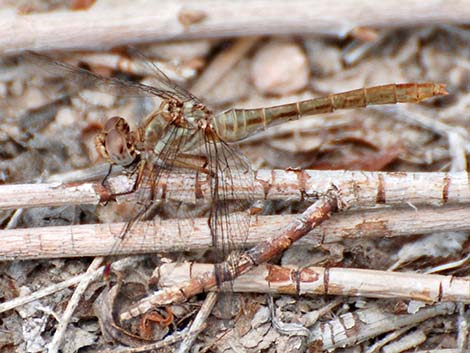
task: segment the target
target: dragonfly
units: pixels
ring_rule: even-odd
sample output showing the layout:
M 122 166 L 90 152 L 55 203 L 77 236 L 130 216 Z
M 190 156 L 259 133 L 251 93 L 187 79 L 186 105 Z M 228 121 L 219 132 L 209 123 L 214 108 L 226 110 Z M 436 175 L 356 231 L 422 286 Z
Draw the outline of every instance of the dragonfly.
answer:
M 122 245 L 126 237 L 136 223 L 151 217 L 153 207 L 158 203 L 158 190 L 164 187 L 167 180 L 177 172 L 197 178 L 204 176 L 209 180 L 210 196 L 208 212 L 208 223 L 212 238 L 216 281 L 218 286 L 231 281 L 240 273 L 236 256 L 229 256 L 234 250 L 233 239 L 247 237 L 249 231 L 251 194 L 254 186 L 254 173 L 250 164 L 238 148 L 236 143 L 271 126 L 311 115 L 329 113 L 341 109 L 363 108 L 369 105 L 377 105 L 403 103 L 418 103 L 429 98 L 446 94 L 445 85 L 429 82 L 392 84 L 363 88 L 287 104 L 253 109 L 232 109 L 221 112 L 215 112 L 187 90 L 173 82 L 155 66 L 156 84 L 152 86 L 103 76 L 87 70 L 61 63 L 41 54 L 27 52 L 24 57 L 66 79 L 68 83 L 84 88 L 90 88 L 119 96 L 158 97 L 161 101 L 160 105 L 147 116 L 139 127 L 133 130 L 125 118 L 117 116 L 107 119 L 102 131 L 96 136 L 96 148 L 99 154 L 112 165 L 118 165 L 135 175 L 135 181 L 129 193 L 138 191 L 142 185 L 148 185 L 147 194 L 139 200 L 135 213 L 116 240 L 113 249 Z M 143 306 L 126 316 L 121 316 L 127 319 L 144 313 L 152 308 Z M 198 290 L 202 293 L 206 284 L 200 281 Z M 217 266 L 224 261 L 231 266 Z M 242 191 L 245 197 L 236 197 Z

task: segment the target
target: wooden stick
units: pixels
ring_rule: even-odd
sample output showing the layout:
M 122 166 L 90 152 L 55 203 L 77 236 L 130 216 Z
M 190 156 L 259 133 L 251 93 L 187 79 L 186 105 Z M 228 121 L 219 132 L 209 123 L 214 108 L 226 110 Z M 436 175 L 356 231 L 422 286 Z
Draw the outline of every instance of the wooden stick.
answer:
M 288 199 L 293 201 L 308 198 L 314 199 L 321 195 L 321 190 L 326 190 L 333 183 L 342 195 L 342 199 L 347 205 L 355 207 L 374 207 L 378 205 L 401 205 L 405 204 L 438 206 L 448 204 L 470 202 L 470 184 L 467 172 L 443 173 L 435 172 L 427 173 L 340 171 L 289 170 L 259 170 L 254 174 L 253 188 L 247 189 L 245 182 L 234 181 L 235 192 L 233 198 L 243 199 L 250 195 L 250 199 L 283 200 Z M 57 206 L 79 204 L 96 204 L 112 200 L 112 194 L 127 192 L 132 189 L 135 181 L 123 176 L 108 179 L 110 188 L 106 188 L 99 183 L 41 184 L 0 185 L 0 209 Z M 156 197 L 161 199 L 162 193 L 166 199 L 188 202 L 194 202 L 199 198 L 210 199 L 210 184 L 206 175 L 200 175 L 197 179 L 192 175 L 179 174 L 162 181 L 156 192 Z M 149 195 L 147 188 L 143 185 L 138 192 L 119 197 L 119 201 L 136 201 L 143 195 Z
M 16 52 L 26 49 L 41 51 L 50 50 L 105 49 L 125 44 L 155 41 L 271 34 L 323 33 L 343 36 L 357 26 L 384 27 L 431 25 L 446 23 L 460 24 L 469 22 L 470 17 L 470 2 L 466 0 L 455 2 L 404 0 L 398 5 L 393 1 L 383 1 L 379 4 L 371 0 L 335 2 L 298 0 L 287 2 L 280 0 L 273 1 L 257 0 L 248 2 L 203 0 L 196 2 L 151 1 L 140 2 L 138 6 L 96 6 L 84 11 L 57 12 L 14 16 L 9 11 L 0 16 L 0 52 Z
M 35 207 L 42 207 L 84 204 L 96 205 L 100 202 L 101 194 L 107 190 L 98 183 L 89 183 L 77 184 L 73 183 L 65 184 L 58 182 L 57 183 L 41 184 L 18 184 L 4 185 L 0 186 L 0 209 L 9 209 Z
M 409 299 L 435 303 L 448 301 L 470 303 L 470 281 L 466 278 L 460 278 L 453 276 L 449 276 L 415 273 L 343 268 L 325 268 L 312 266 L 299 268 L 293 267 L 284 267 L 267 264 L 263 264 L 236 279 L 230 288 L 237 292 L 278 293 L 293 295 L 303 295 L 307 294 L 322 295 L 360 296 L 374 298 Z M 179 285 L 213 269 L 213 264 L 171 263 L 163 264 L 155 270 L 153 278 L 159 279 L 159 285 L 163 288 Z
M 157 306 L 184 301 L 191 297 L 204 291 L 209 288 L 215 287 L 222 282 L 231 281 L 262 263 L 266 262 L 285 251 L 292 244 L 301 238 L 324 221 L 328 219 L 331 213 L 337 210 L 342 206 L 342 202 L 337 197 L 337 190 L 330 189 L 327 193 L 298 216 L 283 229 L 277 233 L 273 240 L 262 242 L 258 244 L 238 257 L 235 264 L 229 259 L 217 265 L 217 274 L 215 269 L 195 277 L 181 286 L 174 286 L 157 292 L 153 295 L 143 299 L 133 305 L 128 309 L 120 313 L 120 320 L 127 320 L 145 313 Z
M 82 279 L 75 289 L 73 294 L 69 301 L 65 310 L 60 318 L 59 323 L 56 328 L 54 335 L 48 347 L 48 352 L 55 353 L 59 351 L 59 349 L 63 342 L 66 333 L 67 327 L 71 320 L 72 316 L 77 308 L 85 292 L 89 285 L 93 280 L 93 276 L 100 267 L 104 259 L 100 257 L 96 257 L 93 261 L 88 268 L 86 274 Z
M 293 246 L 309 246 L 340 241 L 344 239 L 379 238 L 427 234 L 437 231 L 470 231 L 470 208 L 460 205 L 437 208 L 423 206 L 415 210 L 409 208 L 364 210 L 342 212 L 332 221 L 326 221 Z M 93 256 L 108 256 L 118 236 L 124 228 L 124 222 L 114 224 L 99 224 L 0 230 L 0 261 L 14 260 Z M 208 249 L 213 245 L 206 217 L 192 220 L 173 220 L 155 221 L 136 224 L 126 236 L 122 244 L 112 251 L 116 255 L 175 252 Z M 296 216 L 292 215 L 281 215 L 279 216 L 262 216 L 252 217 L 248 238 L 233 238 L 233 246 L 249 248 L 263 241 L 269 241 L 278 230 L 283 228 Z
M 455 313 L 456 306 L 452 303 L 439 303 L 432 306 L 426 306 L 411 314 L 397 314 L 392 311 L 385 311 L 374 306 L 369 305 L 364 309 L 360 309 L 355 311 L 351 310 L 338 316 L 334 315 L 333 319 L 315 326 L 312 331 L 309 342 L 322 342 L 322 349 L 331 351 L 337 348 L 342 348 L 354 345 L 369 339 L 374 338 L 385 333 L 393 331 L 403 327 L 414 326 L 422 326 L 425 321 L 441 315 L 451 315 Z M 435 351 L 420 351 L 423 353 L 457 353 L 444 350 L 437 350 Z
M 197 333 L 201 331 L 201 329 L 206 323 L 207 319 L 211 313 L 213 308 L 217 301 L 218 293 L 212 292 L 209 293 L 201 307 L 192 324 L 187 336 L 183 340 L 178 348 L 177 353 L 185 353 L 189 352 L 197 337 Z

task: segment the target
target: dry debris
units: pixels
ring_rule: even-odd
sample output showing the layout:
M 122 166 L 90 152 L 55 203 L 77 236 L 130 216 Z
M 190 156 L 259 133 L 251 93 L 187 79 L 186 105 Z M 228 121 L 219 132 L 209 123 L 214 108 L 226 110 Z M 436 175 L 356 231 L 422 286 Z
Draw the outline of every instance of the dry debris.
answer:
M 59 58 L 72 63 L 81 63 L 104 75 L 119 74 L 151 83 L 152 63 L 181 85 L 195 88 L 200 99 L 208 102 L 217 110 L 238 107 L 268 106 L 366 86 L 396 82 L 430 81 L 447 83 L 451 95 L 418 106 L 338 112 L 283 124 L 244 141 L 239 146 L 256 168 L 289 168 L 385 171 L 465 171 L 468 147 L 469 75 L 469 30 L 464 27 L 441 26 L 368 32 L 345 39 L 322 37 L 245 38 L 236 40 L 198 40 L 140 46 L 139 51 L 152 60 L 150 65 L 135 57 L 124 55 L 123 51 L 64 53 Z M 174 317 L 171 323 L 153 327 L 144 339 L 138 323 L 121 328 L 115 308 L 132 304 L 159 286 L 153 282 L 164 279 L 152 277 L 152 270 L 166 261 L 181 263 L 187 261 L 205 262 L 211 257 L 201 249 L 173 254 L 154 254 L 132 266 L 116 271 L 112 287 L 97 274 L 97 262 L 89 270 L 91 284 L 83 290 L 63 337 L 53 338 L 74 290 L 58 286 L 50 295 L 2 312 L 0 323 L 0 351 L 5 352 L 43 352 L 53 340 L 61 340 L 61 352 L 89 352 L 114 348 L 113 344 L 140 346 L 168 335 L 175 340 L 183 340 L 195 351 L 228 352 L 282 352 L 351 350 L 394 352 L 443 348 L 468 349 L 468 308 L 452 302 L 425 303 L 408 299 L 393 299 L 393 294 L 378 292 L 374 299 L 360 296 L 361 289 L 339 298 L 326 295 L 292 295 L 281 285 L 276 293 L 232 293 L 229 320 L 223 319 L 228 307 L 216 307 L 200 326 L 178 333 L 191 325 L 203 302 L 204 296 L 193 297 L 187 302 L 169 306 Z M 46 73 L 29 71 L 12 57 L 1 60 L 0 92 L 0 184 L 31 183 L 47 180 L 53 175 L 91 167 L 101 162 L 94 149 L 93 138 L 107 118 L 117 115 L 133 119 L 136 126 L 154 104 L 147 99 L 136 100 L 129 97 L 103 97 L 92 89 L 68 93 L 71 85 Z M 453 231 L 451 223 L 421 235 L 410 229 L 409 236 L 380 233 L 380 237 L 365 237 L 367 225 L 363 224 L 364 234 L 324 243 L 292 248 L 274 262 L 285 266 L 388 270 L 422 273 L 439 271 L 441 275 L 465 277 L 468 271 L 468 230 Z M 0 264 L 0 304 L 76 277 L 73 285 L 83 282 L 91 259 L 81 258 L 14 261 Z M 132 214 L 132 207 L 110 203 L 94 208 L 76 206 L 0 211 L 2 229 L 84 224 L 127 220 Z M 309 202 L 287 200 L 265 201 L 261 208 L 265 214 L 288 215 L 304 211 Z M 387 212 L 413 213 L 414 204 L 400 208 L 374 210 L 377 220 Z M 184 210 L 184 214 L 196 217 L 208 210 Z M 170 339 L 157 347 L 171 351 L 175 350 Z M 275 297 L 272 311 L 268 306 L 271 294 Z M 177 212 L 167 204 L 166 215 Z M 417 211 L 437 211 L 422 207 Z M 439 121 L 441 125 L 430 124 L 430 120 Z

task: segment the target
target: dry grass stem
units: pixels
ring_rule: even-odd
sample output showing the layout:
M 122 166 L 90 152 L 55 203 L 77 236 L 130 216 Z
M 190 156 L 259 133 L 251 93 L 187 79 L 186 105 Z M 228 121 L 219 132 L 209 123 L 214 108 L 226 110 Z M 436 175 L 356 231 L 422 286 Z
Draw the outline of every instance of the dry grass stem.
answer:
M 246 2 L 231 1 L 223 2 L 206 0 L 197 2 L 184 3 L 168 1 L 144 2 L 136 6 L 92 7 L 88 10 L 12 16 L 9 12 L 4 13 L 0 19 L 0 33 L 16 35 L 0 35 L 0 52 L 13 52 L 25 49 L 32 49 L 40 51 L 66 49 L 103 49 L 125 44 L 167 40 L 176 40 L 197 38 L 228 37 L 247 35 L 315 33 L 322 34 L 344 35 L 357 27 L 390 27 L 426 25 L 449 23 L 459 24 L 467 22 L 470 18 L 469 1 L 462 1 L 458 3 L 408 0 L 400 2 L 400 7 L 394 1 L 387 1 L 380 4 L 369 0 L 336 3 L 326 2 L 316 2 L 313 7 L 310 1 L 300 0 L 290 2 L 261 0 Z M 197 13 L 198 21 L 183 21 L 182 14 Z
M 359 310 L 353 314 L 347 313 L 341 315 L 315 328 L 310 338 L 310 341 L 321 340 L 324 349 L 333 349 L 359 343 L 372 337 L 404 327 L 422 325 L 425 321 L 440 315 L 450 315 L 454 313 L 455 309 L 455 304 L 451 303 L 439 303 L 435 305 L 423 308 L 417 312 L 413 313 L 398 315 L 394 313 L 387 313 L 382 311 L 377 307 L 368 308 Z
M 48 348 L 48 353 L 54 353 L 58 352 L 60 347 L 63 342 L 67 328 L 71 320 L 73 315 L 79 304 L 85 291 L 93 280 L 93 276 L 89 276 L 95 273 L 101 266 L 103 262 L 104 258 L 97 257 L 93 261 L 88 268 L 86 274 L 90 275 L 83 277 L 76 287 L 72 296 L 68 302 L 67 306 L 62 315 L 58 324 L 52 340 Z
M 201 75 L 199 77 L 197 81 L 191 88 L 191 92 L 197 96 L 203 96 L 209 93 L 216 83 L 224 77 L 242 58 L 246 56 L 247 52 L 252 49 L 259 40 L 259 37 L 250 37 L 246 38 L 242 38 L 235 42 L 230 49 L 225 51 L 214 59 Z
M 236 279 L 233 283 L 233 290 L 237 292 L 279 293 L 295 295 L 321 295 L 360 296 L 372 298 L 397 298 L 421 301 L 429 303 L 444 302 L 455 302 L 470 303 L 470 283 L 468 279 L 449 276 L 425 274 L 410 272 L 397 272 L 347 268 L 328 268 L 312 266 L 308 267 L 284 267 L 273 265 L 263 264 Z M 164 288 L 180 285 L 200 275 L 213 269 L 213 265 L 192 263 L 187 262 L 162 264 L 154 273 L 154 278 L 159 280 L 159 284 Z
M 415 210 L 408 207 L 394 209 L 359 210 L 339 213 L 334 220 L 323 222 L 318 228 L 311 231 L 308 237 L 301 239 L 295 246 L 318 245 L 322 243 L 331 243 L 347 239 L 365 239 L 407 236 L 451 231 L 470 231 L 470 209 L 465 206 L 448 206 L 438 208 L 422 206 Z M 124 222 L 114 224 L 97 224 L 1 230 L 0 261 L 17 260 L 93 256 L 108 256 L 118 236 L 124 228 Z M 156 220 L 135 225 L 119 248 L 114 250 L 112 254 L 119 255 L 147 253 L 164 253 L 208 249 L 213 245 L 206 217 L 192 220 Z M 271 240 L 278 230 L 284 227 L 296 217 L 292 215 L 280 215 L 278 216 L 260 216 L 252 217 L 248 238 L 233 238 L 234 246 L 249 248 L 261 242 Z
M 340 209 L 340 201 L 337 197 L 335 190 L 331 189 L 328 193 L 322 197 L 294 219 L 284 228 L 280 230 L 272 240 L 259 243 L 239 256 L 235 266 L 229 259 L 217 265 L 224 275 L 223 280 L 230 281 L 247 272 L 260 264 L 264 263 L 279 255 L 288 248 L 293 243 L 305 236 L 310 231 L 329 218 L 331 213 Z M 120 313 L 120 320 L 124 321 L 143 314 L 156 307 L 167 304 L 177 302 L 181 302 L 212 287 L 216 287 L 219 281 L 214 270 L 212 270 L 193 278 L 181 286 L 174 286 L 158 292 L 141 300 L 125 311 Z
M 154 343 L 143 345 L 139 347 L 131 348 L 133 347 L 125 347 L 106 350 L 100 351 L 100 353 L 143 353 L 151 351 L 160 350 L 166 350 L 170 349 L 169 347 L 188 337 L 189 333 L 189 328 L 185 328 L 184 330 L 176 332 L 160 341 Z
M 197 333 L 200 332 L 202 327 L 206 325 L 206 321 L 210 314 L 217 301 L 218 295 L 214 292 L 208 294 L 204 301 L 190 328 L 187 336 L 183 340 L 181 344 L 178 349 L 177 353 L 187 353 L 190 349 L 194 343 L 197 337 Z
M 278 200 L 287 199 L 292 201 L 318 197 L 333 183 L 338 189 L 347 205 L 355 207 L 373 207 L 381 204 L 392 205 L 402 205 L 406 203 L 416 205 L 440 205 L 470 202 L 470 188 L 467 172 L 443 173 L 435 172 L 429 173 L 340 171 L 290 170 L 260 170 L 255 172 L 254 193 L 246 189 L 246 185 L 239 185 L 234 179 L 235 197 L 240 200 L 248 195 L 255 199 Z M 69 184 L 32 184 L 0 185 L 0 209 L 6 209 L 84 204 L 96 204 L 112 199 L 112 195 L 131 190 L 134 181 L 124 176 L 109 178 L 110 190 L 99 183 Z M 210 187 L 207 177 L 203 175 L 196 179 L 191 175 L 180 174 L 162 182 L 166 199 L 190 202 L 196 202 L 196 193 L 206 199 L 210 199 Z M 119 197 L 120 201 L 137 201 L 142 193 L 148 194 L 145 185 L 137 192 Z M 162 187 L 157 190 L 156 197 L 161 199 Z
M 54 284 L 36 291 L 28 295 L 18 297 L 0 304 L 0 313 L 5 312 L 48 296 L 65 289 L 66 288 L 74 286 L 84 281 L 88 283 L 95 281 L 103 276 L 103 272 L 105 265 L 97 268 L 93 271 L 84 273 L 77 275 L 59 283 Z M 111 266 L 113 270 L 119 271 L 131 266 L 135 266 L 137 257 L 123 259 L 115 262 Z

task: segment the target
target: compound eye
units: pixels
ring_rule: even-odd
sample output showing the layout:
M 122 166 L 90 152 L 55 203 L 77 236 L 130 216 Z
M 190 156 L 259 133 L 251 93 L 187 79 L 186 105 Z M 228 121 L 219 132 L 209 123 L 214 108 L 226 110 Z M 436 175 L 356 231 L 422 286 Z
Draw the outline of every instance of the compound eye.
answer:
M 104 131 L 108 132 L 115 128 L 121 120 L 124 121 L 124 124 L 127 124 L 124 118 L 118 116 L 114 116 L 114 117 L 108 119 L 105 124 L 103 128 Z
M 106 121 L 101 133 L 96 136 L 95 145 L 99 153 L 111 163 L 126 166 L 134 162 L 137 154 L 134 148 L 134 134 L 130 132 L 130 128 L 127 122 L 123 117 L 115 116 Z
M 108 154 L 109 158 L 113 163 L 118 164 L 125 166 L 133 162 L 134 158 L 129 151 L 127 147 L 127 142 L 125 138 L 122 134 L 115 130 L 111 130 L 107 135 L 105 141 L 106 150 Z
M 107 149 L 109 153 L 114 155 L 116 154 L 120 154 L 123 152 L 124 146 L 124 142 L 122 137 L 120 133 L 115 130 L 112 130 L 107 134 L 105 144 Z

